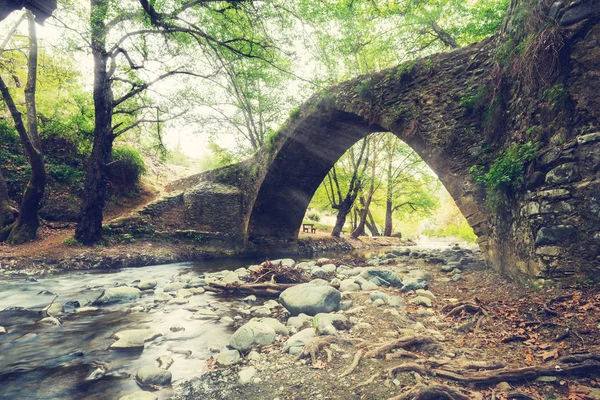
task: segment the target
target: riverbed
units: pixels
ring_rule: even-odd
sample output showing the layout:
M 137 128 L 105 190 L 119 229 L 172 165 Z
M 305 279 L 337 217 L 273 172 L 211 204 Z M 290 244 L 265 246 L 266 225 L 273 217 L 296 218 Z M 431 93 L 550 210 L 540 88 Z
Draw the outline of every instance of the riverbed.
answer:
M 168 282 L 185 282 L 204 277 L 206 273 L 226 269 L 230 270 L 251 265 L 254 260 L 244 259 L 221 259 L 197 263 L 184 263 L 125 269 L 110 273 L 86 272 L 74 272 L 37 278 L 18 276 L 0 278 L 0 323 L 9 333 L 0 336 L 0 399 L 98 399 L 117 398 L 139 389 L 134 378 L 136 370 L 145 365 L 154 365 L 160 356 L 169 356 L 175 361 L 169 369 L 175 382 L 200 375 L 211 355 L 226 346 L 232 331 L 228 324 L 213 320 L 194 320 L 190 318 L 197 310 L 210 310 L 221 316 L 233 315 L 232 309 L 242 300 L 218 298 L 211 293 L 196 293 L 186 299 L 186 304 L 169 304 L 165 301 L 156 301 L 156 296 Z M 91 306 L 105 289 L 121 285 L 135 286 L 140 280 L 157 282 L 156 290 L 141 291 L 141 297 L 135 301 Z M 120 330 L 149 328 L 163 335 L 145 344 L 144 349 L 114 350 L 108 347 L 116 341 L 111 336 Z M 60 325 L 41 323 L 43 309 L 51 303 L 53 316 L 58 318 Z M 162 400 L 170 395 L 169 388 L 153 392 Z

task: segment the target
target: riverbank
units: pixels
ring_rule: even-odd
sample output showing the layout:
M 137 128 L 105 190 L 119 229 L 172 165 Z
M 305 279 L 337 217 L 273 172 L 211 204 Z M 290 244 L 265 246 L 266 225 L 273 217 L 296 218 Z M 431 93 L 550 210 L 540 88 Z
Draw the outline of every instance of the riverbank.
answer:
M 68 239 L 72 233 L 72 227 L 57 229 L 46 227 L 42 231 L 43 240 L 16 246 L 0 243 L 0 273 L 36 275 L 78 270 L 105 270 L 192 261 L 199 261 L 213 258 L 233 256 L 235 252 L 215 247 L 203 246 L 193 240 L 187 240 L 176 238 L 153 240 L 131 238 L 129 242 L 87 247 L 72 243 Z M 327 253 L 346 253 L 356 249 L 383 248 L 393 246 L 411 245 L 411 242 L 396 238 L 372 237 L 362 237 L 358 239 L 346 238 L 338 238 L 323 235 L 314 237 L 300 236 L 298 250 L 295 256 L 306 257 Z

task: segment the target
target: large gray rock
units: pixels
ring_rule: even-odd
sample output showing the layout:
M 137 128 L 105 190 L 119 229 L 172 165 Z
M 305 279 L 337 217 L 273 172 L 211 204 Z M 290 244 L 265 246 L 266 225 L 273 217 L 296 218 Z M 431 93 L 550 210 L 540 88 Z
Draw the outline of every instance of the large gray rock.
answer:
M 328 286 L 316 286 L 309 284 L 300 284 L 287 289 L 280 294 L 279 299 L 285 308 L 293 315 L 297 315 L 303 313 L 313 316 L 319 313 L 325 313 L 339 310 L 339 305 L 341 298 L 341 293 L 332 287 Z
M 239 351 L 234 349 L 235 350 L 226 350 L 221 352 L 215 357 L 215 361 L 217 365 L 223 366 L 227 366 L 235 364 L 239 362 L 241 358 Z
M 307 328 L 297 333 L 289 338 L 285 343 L 283 350 L 283 352 L 289 352 L 290 348 L 299 347 L 303 347 L 308 340 L 316 335 L 316 332 L 314 328 Z
M 392 271 L 375 269 L 371 269 L 362 272 L 361 276 L 367 280 L 371 281 L 379 286 L 386 286 L 401 287 L 403 286 L 402 279 Z
M 115 333 L 112 337 L 118 340 L 110 346 L 110 349 L 130 349 L 143 348 L 145 342 L 150 341 L 162 335 L 162 334 L 153 330 L 149 329 L 132 329 Z
M 137 299 L 141 296 L 141 291 L 136 288 L 125 286 L 121 286 L 117 287 L 113 287 L 106 289 L 98 299 L 93 304 L 107 304 L 119 302 L 124 301 L 129 301 Z
M 273 318 L 264 318 L 259 321 L 261 322 L 268 325 L 275 330 L 276 334 L 287 335 L 285 336 L 289 335 L 289 329 L 279 321 L 277 319 Z
M 336 323 L 342 325 L 349 324 L 348 319 L 344 316 L 340 314 L 330 313 L 320 313 L 315 316 L 313 320 L 313 324 L 318 334 L 333 335 L 337 334 L 337 329 L 335 326 Z
M 268 345 L 274 342 L 276 333 L 272 327 L 265 323 L 259 322 L 255 320 L 251 320 L 251 321 L 240 327 L 232 336 L 229 343 L 229 346 L 240 351 L 247 351 L 258 345 Z
M 164 386 L 171 384 L 172 375 L 170 371 L 154 366 L 146 366 L 139 369 L 136 375 L 136 379 L 139 384 L 143 386 L 153 385 Z

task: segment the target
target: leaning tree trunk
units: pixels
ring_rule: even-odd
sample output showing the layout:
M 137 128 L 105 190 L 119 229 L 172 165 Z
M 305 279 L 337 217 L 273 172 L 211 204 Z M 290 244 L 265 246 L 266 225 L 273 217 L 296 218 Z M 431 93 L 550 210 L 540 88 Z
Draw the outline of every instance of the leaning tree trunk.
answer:
M 39 147 L 39 139 L 37 125 L 37 116 L 35 102 L 37 75 L 37 60 L 38 56 L 37 39 L 34 16 L 28 10 L 29 34 L 29 41 L 28 78 L 25 90 L 25 99 L 27 111 L 28 133 L 23 122 L 21 113 L 17 108 L 9 91 L 3 80 L 0 77 L 0 90 L 13 118 L 22 143 L 27 153 L 31 167 L 31 176 L 22 198 L 18 218 L 9 231 L 5 229 L 0 240 L 4 239 L 12 243 L 22 243 L 33 240 L 36 236 L 39 225 L 38 209 L 44 194 L 46 181 L 46 172 L 42 153 Z
M 339 237 L 343 229 L 347 216 L 350 212 L 352 207 L 353 201 L 349 201 L 349 197 L 345 197 L 347 198 L 339 205 L 337 209 L 338 213 L 336 218 L 336 222 L 332 231 L 331 236 L 335 237 Z
M 369 211 L 367 216 L 366 225 L 369 230 L 370 231 L 372 236 L 377 237 L 375 236 L 380 236 L 380 233 L 373 217 L 371 211 Z
M 94 139 L 92 151 L 87 172 L 83 195 L 80 219 L 76 228 L 75 237 L 79 242 L 89 245 L 100 241 L 102 237 L 103 208 L 105 203 L 105 194 L 107 186 L 107 166 L 110 161 L 114 136 L 112 132 L 113 96 L 110 77 L 107 68 L 108 55 L 105 47 L 106 27 L 105 21 L 107 8 L 106 0 L 91 0 L 91 25 L 91 45 L 94 62 L 94 87 L 93 91 L 95 114 Z
M 393 228 L 393 185 L 392 160 L 391 156 L 388 158 L 387 173 L 386 207 L 385 217 L 384 236 L 388 237 L 392 236 Z

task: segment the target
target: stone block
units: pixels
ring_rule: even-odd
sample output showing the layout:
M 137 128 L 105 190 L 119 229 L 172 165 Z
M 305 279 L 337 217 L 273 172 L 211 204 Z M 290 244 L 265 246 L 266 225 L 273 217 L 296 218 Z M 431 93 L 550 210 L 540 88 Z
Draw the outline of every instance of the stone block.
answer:
M 569 183 L 575 181 L 579 179 L 579 173 L 576 164 L 572 163 L 566 163 L 556 167 L 546 174 L 546 184 L 564 184 Z
M 551 245 L 571 240 L 576 236 L 577 230 L 574 226 L 570 225 L 557 225 L 559 226 L 548 227 L 544 227 L 538 230 L 535 241 L 535 246 Z

